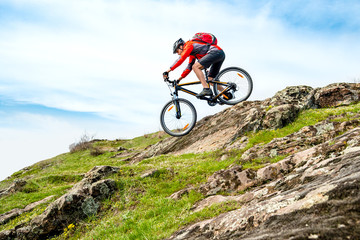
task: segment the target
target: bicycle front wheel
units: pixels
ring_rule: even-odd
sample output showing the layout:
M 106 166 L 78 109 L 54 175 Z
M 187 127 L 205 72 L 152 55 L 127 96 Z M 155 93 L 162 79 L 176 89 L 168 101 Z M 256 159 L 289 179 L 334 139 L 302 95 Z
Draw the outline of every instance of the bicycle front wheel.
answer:
M 223 69 L 217 76 L 216 79 L 219 83 L 214 83 L 214 91 L 217 96 L 222 90 L 230 86 L 230 90 L 226 91 L 226 93 L 219 96 L 219 100 L 225 104 L 234 105 L 247 99 L 248 99 L 251 94 L 253 87 L 253 83 L 251 78 L 249 74 L 244 70 L 240 68 L 236 67 L 231 67 Z M 227 96 L 231 96 L 230 98 Z
M 185 99 L 180 98 L 178 99 L 169 101 L 163 108 L 161 112 L 160 119 L 161 125 L 165 132 L 172 136 L 178 137 L 183 136 L 187 134 L 192 130 L 196 123 L 197 116 L 195 108 L 192 103 Z

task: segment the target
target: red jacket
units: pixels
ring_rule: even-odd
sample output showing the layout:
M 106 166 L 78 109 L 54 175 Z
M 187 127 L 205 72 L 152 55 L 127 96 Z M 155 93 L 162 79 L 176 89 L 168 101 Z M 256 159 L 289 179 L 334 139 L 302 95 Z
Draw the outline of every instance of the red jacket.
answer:
M 194 64 L 196 59 L 200 59 L 206 55 L 209 51 L 209 50 L 214 48 L 214 47 L 220 50 L 222 49 L 218 46 L 214 45 L 209 46 L 208 44 L 200 42 L 194 41 L 188 41 L 184 44 L 183 51 L 179 58 L 170 68 L 173 71 L 185 61 L 188 56 L 189 58 L 189 63 L 187 67 L 183 72 L 181 75 L 182 78 L 184 78 L 191 72 L 193 64 Z

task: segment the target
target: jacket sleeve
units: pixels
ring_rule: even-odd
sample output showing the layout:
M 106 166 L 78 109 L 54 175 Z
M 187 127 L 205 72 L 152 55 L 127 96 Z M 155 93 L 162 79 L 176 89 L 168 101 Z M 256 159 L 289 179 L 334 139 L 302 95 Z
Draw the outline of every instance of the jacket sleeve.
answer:
M 183 72 L 181 75 L 182 78 L 184 78 L 192 71 L 192 67 L 194 64 L 196 60 L 197 59 L 193 56 L 190 56 L 189 61 L 189 63 L 187 67 Z
M 187 57 L 189 57 L 193 49 L 193 45 L 191 43 L 189 46 L 185 46 L 184 50 L 179 58 L 170 68 L 172 71 L 176 69 L 179 66 L 185 61 Z

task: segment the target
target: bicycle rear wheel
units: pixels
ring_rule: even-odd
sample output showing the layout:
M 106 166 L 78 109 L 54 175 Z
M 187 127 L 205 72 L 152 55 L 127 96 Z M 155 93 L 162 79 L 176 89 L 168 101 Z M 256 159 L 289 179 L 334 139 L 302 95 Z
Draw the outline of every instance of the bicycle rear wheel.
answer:
M 232 96 L 232 98 L 229 98 L 223 94 L 218 98 L 222 103 L 230 105 L 234 105 L 247 99 L 248 99 L 251 94 L 253 87 L 253 83 L 251 78 L 249 74 L 244 70 L 240 68 L 236 67 L 230 67 L 224 69 L 217 75 L 216 80 L 220 83 L 214 83 L 214 91 L 217 96 L 220 92 L 222 91 L 218 89 L 224 89 L 230 85 L 230 89 L 225 93 L 230 93 Z
M 178 99 L 169 101 L 162 109 L 160 117 L 160 121 L 161 125 L 165 132 L 172 136 L 178 137 L 183 136 L 187 134 L 192 130 L 196 123 L 197 116 L 195 108 L 192 103 L 185 99 L 180 98 Z

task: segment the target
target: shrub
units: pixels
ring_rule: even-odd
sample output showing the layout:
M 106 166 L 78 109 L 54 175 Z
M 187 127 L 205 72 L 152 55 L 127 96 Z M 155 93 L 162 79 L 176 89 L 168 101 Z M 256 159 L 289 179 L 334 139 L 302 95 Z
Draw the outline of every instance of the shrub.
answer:
M 69 147 L 70 153 L 72 153 L 84 150 L 90 149 L 92 148 L 92 144 L 91 142 L 94 138 L 94 136 L 90 136 L 86 133 L 84 133 L 81 137 L 79 141 L 76 143 L 71 144 Z
M 102 154 L 106 152 L 98 147 L 92 147 L 91 145 L 90 150 L 90 155 L 95 157 L 96 156 L 102 155 Z

